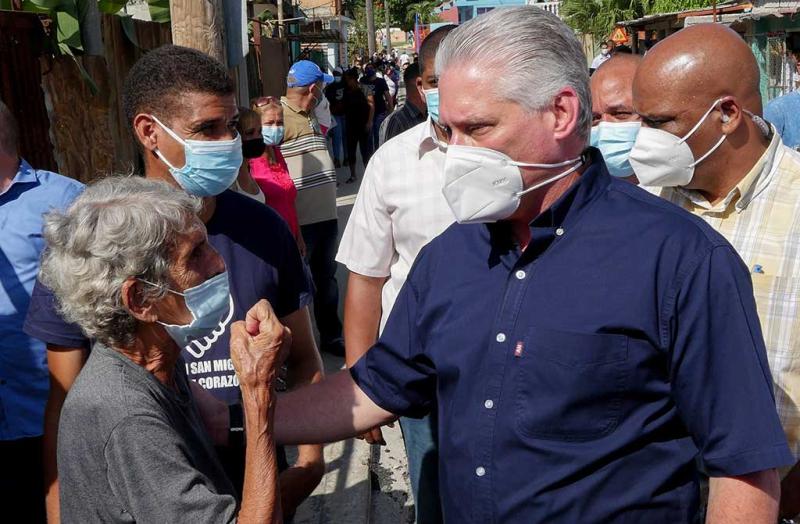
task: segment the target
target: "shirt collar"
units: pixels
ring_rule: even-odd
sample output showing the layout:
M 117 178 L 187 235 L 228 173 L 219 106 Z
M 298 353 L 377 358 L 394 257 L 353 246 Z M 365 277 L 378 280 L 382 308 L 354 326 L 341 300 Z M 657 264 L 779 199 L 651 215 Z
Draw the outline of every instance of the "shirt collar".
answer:
M 306 112 L 301 109 L 296 107 L 292 105 L 288 99 L 284 95 L 280 100 L 283 105 L 295 113 L 301 114 L 302 115 L 306 117 L 310 114 Z
M 415 119 L 422 116 L 422 112 L 412 103 L 407 100 L 406 101 L 403 106 L 403 108 L 411 117 Z
M 766 150 L 752 168 L 726 196 L 722 201 L 713 206 L 699 191 L 682 188 L 676 188 L 677 192 L 697 207 L 709 211 L 722 213 L 728 211 L 732 204 L 737 213 L 742 212 L 749 204 L 770 182 L 774 168 L 780 159 L 778 153 L 782 148 L 782 140 L 773 125 L 772 130 L 772 137 Z
M 447 144 L 440 141 L 435 131 L 433 122 L 431 117 L 428 116 L 427 120 L 418 126 L 419 128 L 418 140 L 419 144 L 419 158 L 421 158 L 424 154 L 437 149 L 444 153 L 446 152 Z
M 21 158 L 20 165 L 11 183 L 6 190 L 0 193 L 0 195 L 6 194 L 15 184 L 25 184 L 38 183 L 38 176 L 35 169 L 25 160 Z

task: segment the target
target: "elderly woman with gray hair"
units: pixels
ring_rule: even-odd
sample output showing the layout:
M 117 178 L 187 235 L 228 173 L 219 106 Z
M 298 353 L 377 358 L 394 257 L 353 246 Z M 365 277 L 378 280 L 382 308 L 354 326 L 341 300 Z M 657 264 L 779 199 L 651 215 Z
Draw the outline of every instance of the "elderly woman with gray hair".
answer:
M 48 246 L 42 260 L 41 277 L 54 292 L 64 317 L 80 325 L 85 334 L 96 341 L 87 363 L 69 393 L 61 414 L 58 444 L 58 459 L 62 521 L 71 522 L 276 522 L 281 520 L 272 429 L 273 397 L 271 387 L 276 361 L 280 361 L 291 338 L 266 301 L 259 302 L 232 328 L 231 353 L 242 391 L 246 438 L 245 481 L 241 503 L 216 456 L 211 438 L 204 426 L 179 354 L 187 336 L 210 332 L 229 308 L 228 279 L 222 259 L 207 241 L 205 228 L 198 216 L 202 201 L 163 183 L 139 178 L 112 178 L 91 185 L 66 212 L 46 215 L 44 233 Z

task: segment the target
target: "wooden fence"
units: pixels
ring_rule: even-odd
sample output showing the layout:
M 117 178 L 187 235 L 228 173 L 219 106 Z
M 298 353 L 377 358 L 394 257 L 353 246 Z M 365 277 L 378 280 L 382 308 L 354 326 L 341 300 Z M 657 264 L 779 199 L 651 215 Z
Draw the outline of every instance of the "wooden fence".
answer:
M 85 182 L 113 172 L 138 171 L 140 166 L 137 149 L 122 110 L 121 97 L 124 80 L 133 63 L 146 51 L 171 42 L 170 25 L 139 21 L 131 22 L 138 46 L 126 36 L 121 19 L 113 15 L 103 15 L 101 22 L 104 56 L 83 56 L 78 58 L 97 86 L 97 93 L 93 93 L 71 57 L 42 55 L 44 38 L 40 18 L 26 13 L 5 11 L 0 14 L 0 98 L 10 106 L 20 122 L 22 143 L 21 154 L 36 167 L 50 169 Z

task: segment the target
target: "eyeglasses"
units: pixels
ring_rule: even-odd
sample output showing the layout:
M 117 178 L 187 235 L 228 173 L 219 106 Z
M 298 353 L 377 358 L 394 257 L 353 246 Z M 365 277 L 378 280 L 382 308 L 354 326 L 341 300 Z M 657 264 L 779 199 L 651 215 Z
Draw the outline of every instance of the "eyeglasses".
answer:
M 279 104 L 278 98 L 271 96 L 264 97 L 260 97 L 255 99 L 253 103 L 255 107 L 261 107 L 274 104 Z

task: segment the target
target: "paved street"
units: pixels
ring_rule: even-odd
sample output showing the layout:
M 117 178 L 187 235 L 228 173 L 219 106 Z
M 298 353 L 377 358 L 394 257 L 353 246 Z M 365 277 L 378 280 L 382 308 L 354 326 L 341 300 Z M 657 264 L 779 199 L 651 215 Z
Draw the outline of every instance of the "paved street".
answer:
M 378 523 L 383 524 L 409 524 L 415 521 L 409 486 L 405 452 L 399 426 L 383 429 L 387 445 L 382 447 L 368 445 L 360 440 L 353 439 L 328 445 L 325 449 L 327 472 L 320 485 L 312 495 L 299 509 L 294 522 L 298 524 Z M 337 176 L 340 183 L 338 193 L 339 235 L 343 234 L 360 183 L 348 184 L 343 183 L 349 175 L 348 169 L 344 167 L 337 170 Z M 344 359 L 323 354 L 326 372 L 330 374 L 340 370 L 344 364 Z M 340 291 L 340 312 L 343 305 L 347 279 L 347 269 L 340 265 L 337 274 Z M 359 159 L 358 172 L 359 181 L 364 169 Z

